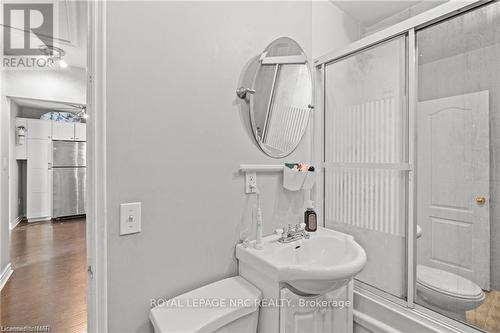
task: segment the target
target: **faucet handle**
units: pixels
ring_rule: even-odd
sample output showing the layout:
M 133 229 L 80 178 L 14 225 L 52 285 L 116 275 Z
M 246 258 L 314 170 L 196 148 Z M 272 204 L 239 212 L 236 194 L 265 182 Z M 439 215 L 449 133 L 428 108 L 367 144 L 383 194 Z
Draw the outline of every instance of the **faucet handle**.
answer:
M 283 229 L 282 235 L 283 237 L 287 237 L 291 227 L 290 225 L 286 226 L 283 226 L 282 231 Z
M 296 223 L 295 230 L 295 231 L 299 232 L 300 231 L 305 231 L 306 229 L 306 224 L 304 223 L 298 223 L 297 225 Z

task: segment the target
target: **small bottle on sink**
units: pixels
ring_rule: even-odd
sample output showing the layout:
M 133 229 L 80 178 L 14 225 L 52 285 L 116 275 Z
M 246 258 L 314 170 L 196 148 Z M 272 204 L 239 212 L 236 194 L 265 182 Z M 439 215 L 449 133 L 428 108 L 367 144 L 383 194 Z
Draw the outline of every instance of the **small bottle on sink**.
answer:
M 314 210 L 313 205 L 313 201 L 308 199 L 307 204 L 307 208 L 304 214 L 304 222 L 306 226 L 305 227 L 306 231 L 313 232 L 317 231 L 317 216 L 315 211 Z

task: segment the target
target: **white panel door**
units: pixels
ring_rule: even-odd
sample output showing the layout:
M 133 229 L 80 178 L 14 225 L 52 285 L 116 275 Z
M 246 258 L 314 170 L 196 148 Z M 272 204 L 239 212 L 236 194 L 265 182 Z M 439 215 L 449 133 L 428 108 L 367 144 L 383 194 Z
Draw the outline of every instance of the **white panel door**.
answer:
M 75 128 L 74 123 L 60 122 L 55 122 L 54 120 L 52 127 L 52 136 L 53 140 L 66 140 L 73 141 L 75 136 Z
M 74 137 L 75 141 L 86 141 L 86 124 L 84 123 L 75 123 L 74 126 L 74 130 L 75 134 Z
M 52 131 L 52 122 L 48 120 L 32 119 L 27 119 L 27 139 L 51 139 Z
M 420 102 L 418 106 L 417 129 L 417 220 L 422 229 L 422 237 L 417 240 L 419 263 L 456 273 L 473 281 L 487 291 L 490 287 L 490 259 L 489 154 L 489 107 L 488 90 L 474 93 Z
M 27 179 L 27 216 L 28 220 L 41 219 L 50 217 L 51 213 L 51 143 L 52 144 L 51 140 L 44 140 L 30 139 L 28 142 Z

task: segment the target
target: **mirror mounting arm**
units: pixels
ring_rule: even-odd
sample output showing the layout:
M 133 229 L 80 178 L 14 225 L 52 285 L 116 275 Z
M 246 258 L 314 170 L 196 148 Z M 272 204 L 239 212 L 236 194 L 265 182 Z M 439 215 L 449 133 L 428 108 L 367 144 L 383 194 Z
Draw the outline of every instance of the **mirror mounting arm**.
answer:
M 248 93 L 253 94 L 256 92 L 254 89 L 248 88 L 241 86 L 243 87 L 239 87 L 236 91 L 236 95 L 241 99 L 246 99 L 246 97 Z

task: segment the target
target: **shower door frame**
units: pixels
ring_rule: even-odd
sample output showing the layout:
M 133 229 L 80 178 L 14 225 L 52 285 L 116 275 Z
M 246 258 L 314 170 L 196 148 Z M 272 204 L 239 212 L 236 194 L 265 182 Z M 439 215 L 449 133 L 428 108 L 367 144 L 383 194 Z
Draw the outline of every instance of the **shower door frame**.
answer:
M 406 68 L 407 114 L 408 119 L 406 124 L 408 163 L 411 167 L 407 171 L 406 224 L 406 293 L 406 299 L 397 297 L 387 292 L 360 281 L 355 281 L 355 290 L 362 293 L 372 294 L 381 299 L 389 301 L 393 305 L 399 306 L 435 321 L 442 325 L 455 327 L 467 332 L 479 332 L 478 328 L 445 316 L 415 303 L 415 286 L 416 276 L 415 272 L 416 252 L 416 215 L 415 206 L 416 194 L 415 145 L 416 139 L 415 134 L 417 98 L 417 61 L 418 47 L 416 37 L 417 31 L 489 4 L 499 0 L 476 0 L 467 2 L 459 2 L 451 1 L 358 40 L 337 52 L 332 52 L 317 58 L 314 62 L 315 75 L 317 84 L 317 93 L 315 123 L 316 135 L 313 141 L 316 165 L 322 165 L 321 181 L 317 187 L 316 198 L 320 198 L 320 210 L 323 226 L 326 227 L 325 214 L 325 185 L 324 187 L 325 153 L 325 117 L 326 93 L 325 89 L 326 75 L 325 66 L 345 59 L 355 54 L 376 46 L 393 39 L 400 37 L 406 37 Z

